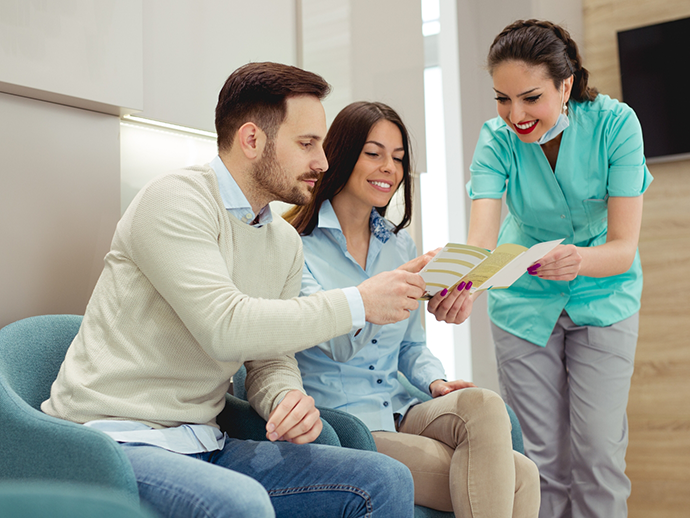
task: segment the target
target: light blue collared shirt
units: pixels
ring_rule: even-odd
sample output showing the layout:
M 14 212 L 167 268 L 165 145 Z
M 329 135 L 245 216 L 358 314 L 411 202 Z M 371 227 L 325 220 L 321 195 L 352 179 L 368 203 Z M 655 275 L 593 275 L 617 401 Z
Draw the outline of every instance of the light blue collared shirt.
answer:
M 395 431 L 394 413 L 404 415 L 409 408 L 420 401 L 411 397 L 397 379 L 398 369 L 417 387 L 429 395 L 430 382 L 446 378 L 441 362 L 427 349 L 419 308 L 412 312 L 407 320 L 383 326 L 367 323 L 357 336 L 352 332 L 296 354 L 306 392 L 315 399 L 317 405 L 346 411 L 358 417 L 372 430 Z M 416 246 L 405 230 L 392 234 L 392 225 L 373 209 L 370 222 L 372 232 L 365 269 L 349 254 L 345 237 L 330 202 L 326 200 L 322 205 L 317 226 L 309 236 L 303 236 L 305 263 L 301 295 L 309 295 L 322 289 L 327 290 L 357 285 L 376 274 L 394 269 L 417 256 Z
M 139 442 L 155 445 L 178 453 L 189 454 L 218 450 L 223 448 L 226 436 L 217 428 L 209 425 L 193 424 L 185 424 L 174 428 L 154 429 L 137 421 L 96 420 L 85 425 L 101 430 L 119 442 Z M 269 204 L 261 209 L 257 217 L 243 192 L 220 158 L 216 156 L 209 164 L 216 174 L 222 199 L 225 207 L 232 216 L 247 224 L 258 227 L 268 224 L 274 219 Z M 352 314 L 353 333 L 365 326 L 365 310 L 359 291 L 355 286 L 344 290 Z
M 249 202 L 235 180 L 218 155 L 209 164 L 215 172 L 218 180 L 219 188 L 224 205 L 228 212 L 244 223 L 259 227 L 271 222 L 273 218 L 270 205 L 267 205 L 260 210 L 257 222 L 257 216 L 253 211 Z
M 226 435 L 217 428 L 209 425 L 191 424 L 186 424 L 171 428 L 155 429 L 144 424 L 134 421 L 102 420 L 94 420 L 84 425 L 101 430 L 118 442 L 141 442 L 157 446 L 174 452 L 186 454 L 214 451 L 224 447 Z

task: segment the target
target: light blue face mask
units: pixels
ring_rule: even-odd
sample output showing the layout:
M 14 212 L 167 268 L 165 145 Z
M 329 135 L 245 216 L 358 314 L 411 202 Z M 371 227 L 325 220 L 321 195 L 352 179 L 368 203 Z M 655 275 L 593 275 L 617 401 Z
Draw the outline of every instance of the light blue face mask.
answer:
M 556 122 L 553 127 L 546 131 L 535 143 L 541 145 L 555 138 L 569 126 L 569 119 L 567 115 L 567 107 L 564 100 L 565 89 L 565 85 L 564 85 L 561 102 L 562 109 Z
M 561 112 L 554 126 L 544 133 L 535 143 L 541 145 L 555 138 L 566 129 L 569 125 L 569 120 L 568 116 Z

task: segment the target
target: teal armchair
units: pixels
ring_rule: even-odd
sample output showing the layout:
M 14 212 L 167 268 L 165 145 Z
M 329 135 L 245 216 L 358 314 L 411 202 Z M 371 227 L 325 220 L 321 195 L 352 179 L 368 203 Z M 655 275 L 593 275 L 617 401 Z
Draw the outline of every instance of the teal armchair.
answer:
M 82 322 L 82 317 L 77 315 L 45 315 L 23 319 L 0 329 L 0 414 L 2 421 L 0 428 L 0 487 L 22 487 L 23 494 L 40 493 L 35 483 L 43 485 L 53 484 L 39 499 L 45 503 L 56 494 L 65 494 L 60 502 L 70 506 L 72 491 L 64 489 L 72 486 L 78 491 L 111 492 L 120 499 L 138 507 L 139 501 L 136 480 L 128 459 L 116 442 L 101 431 L 47 415 L 40 411 L 40 404 L 49 397 L 51 385 L 56 378 L 65 355 Z M 227 395 L 225 408 L 218 418 L 219 425 L 232 437 L 243 439 L 265 440 L 265 421 L 243 400 Z M 337 446 L 341 446 L 337 433 L 328 423 L 324 422 L 324 429 L 316 442 Z M 0 510 L 3 498 L 9 502 L 10 497 L 0 491 Z M 15 498 L 12 505 L 25 505 Z
M 36 481 L 32 482 L 22 481 L 20 482 L 0 482 L 0 515 L 15 518 L 129 518 L 156 518 L 153 514 L 115 492 L 88 485 Z
M 52 383 L 56 377 L 68 347 L 79 329 L 83 317 L 75 315 L 52 315 L 33 317 L 18 321 L 0 329 L 0 414 L 2 418 L 0 429 L 0 482 L 24 480 L 38 480 L 90 485 L 119 491 L 124 498 L 138 504 L 138 493 L 133 471 L 127 458 L 115 441 L 100 431 L 46 415 L 39 408 L 41 403 L 49 397 Z

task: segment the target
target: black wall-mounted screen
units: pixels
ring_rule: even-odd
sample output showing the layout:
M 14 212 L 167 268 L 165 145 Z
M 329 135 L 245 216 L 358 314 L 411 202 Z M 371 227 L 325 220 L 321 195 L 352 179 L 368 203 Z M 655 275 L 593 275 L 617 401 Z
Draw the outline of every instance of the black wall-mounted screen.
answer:
M 690 122 L 687 116 L 688 103 L 686 99 L 690 82 L 690 17 L 679 20 L 618 32 L 618 45 L 621 75 L 623 101 L 634 109 L 641 123 L 645 145 L 646 158 L 668 157 L 690 153 Z

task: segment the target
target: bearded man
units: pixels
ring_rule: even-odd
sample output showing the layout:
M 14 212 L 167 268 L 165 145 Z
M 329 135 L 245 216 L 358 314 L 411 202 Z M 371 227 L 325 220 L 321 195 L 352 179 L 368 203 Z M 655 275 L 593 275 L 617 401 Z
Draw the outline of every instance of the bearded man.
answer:
M 306 204 L 317 180 L 328 168 L 322 145 L 327 129 L 321 100 L 330 88 L 320 76 L 289 66 L 272 63 L 251 63 L 232 73 L 220 92 L 216 112 L 219 154 L 211 163 L 158 176 L 140 191 L 119 222 L 101 275 L 86 310 L 80 331 L 70 346 L 43 412 L 102 430 L 116 440 L 128 456 L 137 480 L 141 500 L 161 516 L 170 517 L 413 516 L 412 476 L 402 464 L 376 453 L 313 444 L 323 426 L 313 400 L 305 394 L 293 353 L 357 329 L 367 321 L 382 325 L 406 318 L 425 288 L 420 276 L 406 271 L 386 272 L 350 289 L 321 292 L 309 297 L 299 298 L 303 261 L 301 240 L 293 228 L 269 209 L 273 199 L 295 204 Z M 266 421 L 266 442 L 231 439 L 219 429 L 216 418 L 222 410 L 231 377 L 243 363 L 247 369 L 248 401 Z

